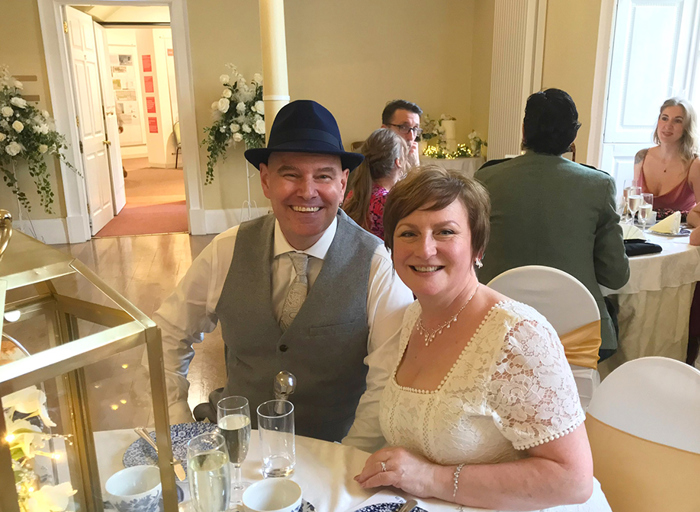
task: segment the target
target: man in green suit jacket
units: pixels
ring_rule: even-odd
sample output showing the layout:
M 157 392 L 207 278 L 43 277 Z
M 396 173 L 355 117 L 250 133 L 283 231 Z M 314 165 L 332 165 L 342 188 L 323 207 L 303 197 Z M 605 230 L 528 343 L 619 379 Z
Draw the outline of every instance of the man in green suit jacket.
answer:
M 614 179 L 605 172 L 569 161 L 561 156 L 570 147 L 580 126 L 574 102 L 566 92 L 554 88 L 531 95 L 527 102 L 523 127 L 523 147 L 527 153 L 513 159 L 485 164 L 474 176 L 488 189 L 491 200 L 491 236 L 479 275 L 480 282 L 486 283 L 506 270 L 527 265 L 542 265 L 560 269 L 575 277 L 585 285 L 595 298 L 601 315 L 601 359 L 612 354 L 618 345 L 613 324 L 605 304 L 599 285 L 614 289 L 624 286 L 629 279 L 629 263 L 625 252 L 622 233 L 616 208 Z

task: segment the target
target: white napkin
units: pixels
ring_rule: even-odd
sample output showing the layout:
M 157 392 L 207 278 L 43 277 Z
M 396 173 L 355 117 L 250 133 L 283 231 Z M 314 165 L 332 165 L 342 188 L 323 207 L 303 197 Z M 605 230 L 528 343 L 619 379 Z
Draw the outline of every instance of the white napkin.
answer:
M 636 239 L 647 240 L 642 230 L 635 226 L 630 224 L 622 224 L 623 239 L 626 240 L 632 239 Z
M 380 491 L 369 498 L 356 507 L 347 512 L 356 512 L 361 510 L 368 506 L 383 503 L 398 503 L 402 504 L 406 502 L 406 499 L 390 491 L 391 490 L 384 490 Z
M 681 214 L 678 210 L 664 219 L 660 221 L 650 228 L 652 231 L 660 233 L 675 234 L 679 233 L 680 229 L 681 219 Z

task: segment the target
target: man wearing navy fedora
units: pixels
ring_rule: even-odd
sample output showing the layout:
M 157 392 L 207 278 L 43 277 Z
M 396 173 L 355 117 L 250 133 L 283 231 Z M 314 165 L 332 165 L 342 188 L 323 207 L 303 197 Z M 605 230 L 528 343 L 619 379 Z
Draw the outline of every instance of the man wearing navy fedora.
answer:
M 220 396 L 240 395 L 248 398 L 254 423 L 256 406 L 273 397 L 273 377 L 283 369 L 297 376 L 297 389 L 290 398 L 294 405 L 297 434 L 328 440 L 345 442 L 370 451 L 382 443 L 378 421 L 378 398 L 395 364 L 401 320 L 406 306 L 413 301 L 411 293 L 393 273 L 391 261 L 382 241 L 360 228 L 340 210 L 350 172 L 362 162 L 364 156 L 344 151 L 337 123 L 331 113 L 317 102 L 302 100 L 285 105 L 274 120 L 267 148 L 246 150 L 245 158 L 259 170 L 264 194 L 270 199 L 274 214 L 241 224 L 217 236 L 196 259 L 174 293 L 166 299 L 154 317 L 162 330 L 171 422 L 192 421 L 187 401 L 187 371 L 195 350 L 191 346 L 220 322 L 226 349 L 227 383 Z

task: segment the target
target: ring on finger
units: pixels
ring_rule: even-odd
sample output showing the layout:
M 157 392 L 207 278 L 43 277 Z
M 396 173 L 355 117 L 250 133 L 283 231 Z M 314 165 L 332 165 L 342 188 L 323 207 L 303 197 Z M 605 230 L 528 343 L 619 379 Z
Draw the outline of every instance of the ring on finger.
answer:
M 386 463 L 384 461 L 380 461 L 381 469 L 382 472 L 386 472 L 387 470 Z

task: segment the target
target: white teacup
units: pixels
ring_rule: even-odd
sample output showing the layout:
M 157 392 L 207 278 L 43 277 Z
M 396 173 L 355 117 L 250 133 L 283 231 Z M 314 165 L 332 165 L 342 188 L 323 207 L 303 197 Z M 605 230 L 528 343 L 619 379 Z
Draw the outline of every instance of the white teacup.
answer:
M 142 465 L 123 469 L 110 477 L 105 484 L 108 499 L 119 512 L 159 512 L 160 501 L 162 492 L 159 467 Z
M 301 504 L 302 494 L 301 489 L 298 484 L 291 480 L 280 478 L 269 478 L 252 484 L 243 492 L 242 499 L 245 512 L 295 512 L 300 508 Z

